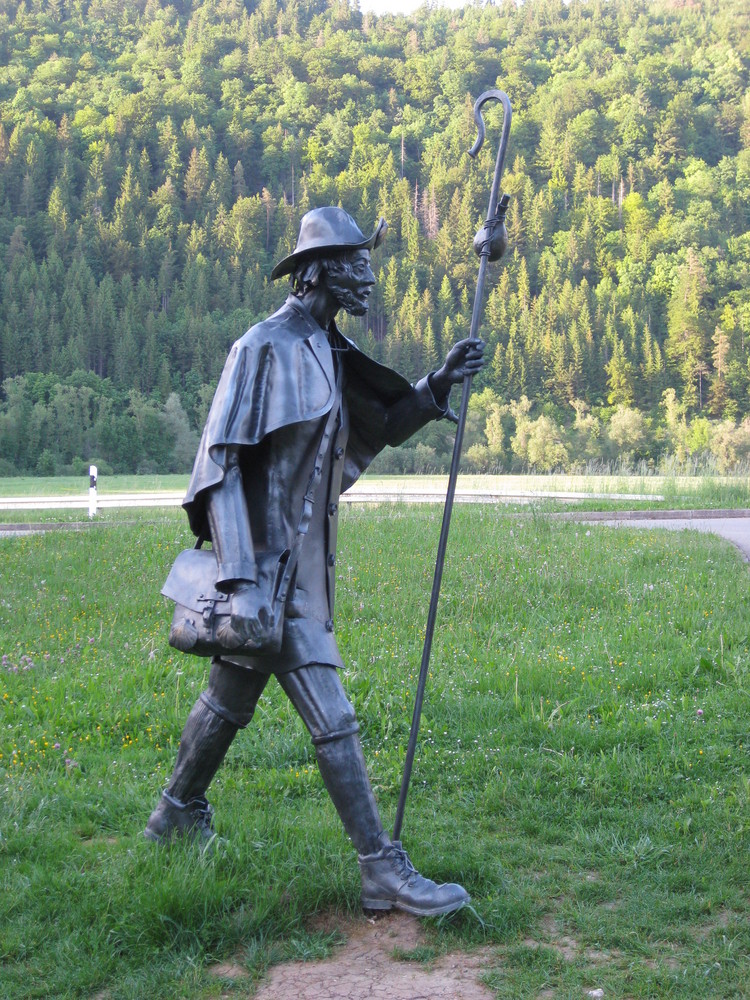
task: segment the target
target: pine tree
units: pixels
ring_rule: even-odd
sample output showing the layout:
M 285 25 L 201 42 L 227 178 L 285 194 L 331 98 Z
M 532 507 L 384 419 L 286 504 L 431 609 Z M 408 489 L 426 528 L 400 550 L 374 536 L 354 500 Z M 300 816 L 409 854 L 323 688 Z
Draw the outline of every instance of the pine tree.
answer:
M 203 196 L 208 187 L 210 170 L 208 158 L 205 148 L 198 149 L 193 147 L 185 177 L 184 187 L 187 205 L 193 219 L 195 218 L 200 209 Z
M 712 340 L 714 345 L 712 353 L 713 369 L 713 376 L 711 380 L 708 402 L 709 411 L 715 416 L 720 417 L 724 415 L 728 399 L 727 369 L 730 350 L 729 336 L 717 325 Z
M 623 342 L 618 336 L 615 340 L 611 358 L 605 366 L 608 378 L 608 402 L 613 405 L 631 406 L 635 398 L 634 385 L 634 366 L 627 356 Z
M 679 372 L 683 389 L 682 398 L 688 405 L 700 407 L 703 402 L 703 381 L 707 368 L 706 318 L 703 309 L 703 300 L 707 287 L 706 274 L 694 250 L 690 247 L 687 252 L 687 262 L 681 267 L 668 307 L 668 337 L 665 345 L 667 354 Z
M 245 180 L 244 170 L 241 161 L 238 160 L 235 165 L 232 178 L 232 193 L 233 201 L 236 201 L 247 196 L 247 186 Z

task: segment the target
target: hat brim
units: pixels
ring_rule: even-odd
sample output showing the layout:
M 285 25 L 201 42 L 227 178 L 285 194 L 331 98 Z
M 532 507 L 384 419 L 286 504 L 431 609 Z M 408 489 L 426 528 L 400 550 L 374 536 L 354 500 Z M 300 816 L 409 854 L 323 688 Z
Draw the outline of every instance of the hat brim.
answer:
M 371 250 L 379 246 L 383 241 L 387 227 L 386 219 L 381 218 L 371 236 L 361 242 L 354 244 L 346 244 L 338 243 L 299 249 L 285 258 L 274 267 L 270 276 L 272 281 L 292 272 L 299 262 L 332 253 L 340 253 L 366 249 Z

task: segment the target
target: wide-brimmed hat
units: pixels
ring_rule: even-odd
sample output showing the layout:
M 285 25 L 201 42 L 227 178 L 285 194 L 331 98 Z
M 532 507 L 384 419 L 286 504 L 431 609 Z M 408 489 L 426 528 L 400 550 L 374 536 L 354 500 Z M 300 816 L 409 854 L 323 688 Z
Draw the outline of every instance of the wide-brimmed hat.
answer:
M 379 245 L 384 237 L 387 226 L 385 219 L 381 218 L 371 236 L 367 237 L 363 234 L 352 217 L 341 208 L 331 206 L 311 210 L 302 217 L 297 245 L 293 253 L 277 264 L 271 272 L 271 279 L 274 280 L 291 272 L 301 260 L 328 252 L 366 249 L 370 250 Z

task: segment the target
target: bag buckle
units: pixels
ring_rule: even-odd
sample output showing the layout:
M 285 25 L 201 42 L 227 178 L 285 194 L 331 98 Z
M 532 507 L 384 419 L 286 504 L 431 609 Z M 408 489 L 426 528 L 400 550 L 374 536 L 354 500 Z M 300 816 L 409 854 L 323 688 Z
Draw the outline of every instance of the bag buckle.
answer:
M 209 629 L 215 613 L 215 606 L 218 601 L 226 601 L 230 598 L 228 594 L 215 592 L 208 595 L 199 594 L 197 598 L 197 602 L 204 605 L 202 609 L 202 616 L 205 627 Z

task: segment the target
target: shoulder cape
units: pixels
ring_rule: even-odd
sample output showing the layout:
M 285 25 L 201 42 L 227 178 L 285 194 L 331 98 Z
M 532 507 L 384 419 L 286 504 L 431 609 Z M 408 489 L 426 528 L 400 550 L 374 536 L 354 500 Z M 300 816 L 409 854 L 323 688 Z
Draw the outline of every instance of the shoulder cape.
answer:
M 302 303 L 291 296 L 280 310 L 248 331 L 230 351 L 206 422 L 184 503 L 194 534 L 202 533 L 205 517 L 200 494 L 224 480 L 227 447 L 253 447 L 279 428 L 324 417 L 330 411 L 335 399 L 335 383 L 332 357 L 326 334 Z M 344 490 L 354 482 L 393 435 L 387 419 L 388 408 L 411 393 L 412 385 L 401 375 L 371 359 L 337 332 L 345 349 L 341 354 L 345 369 L 345 394 L 350 413 L 350 436 L 345 459 Z

